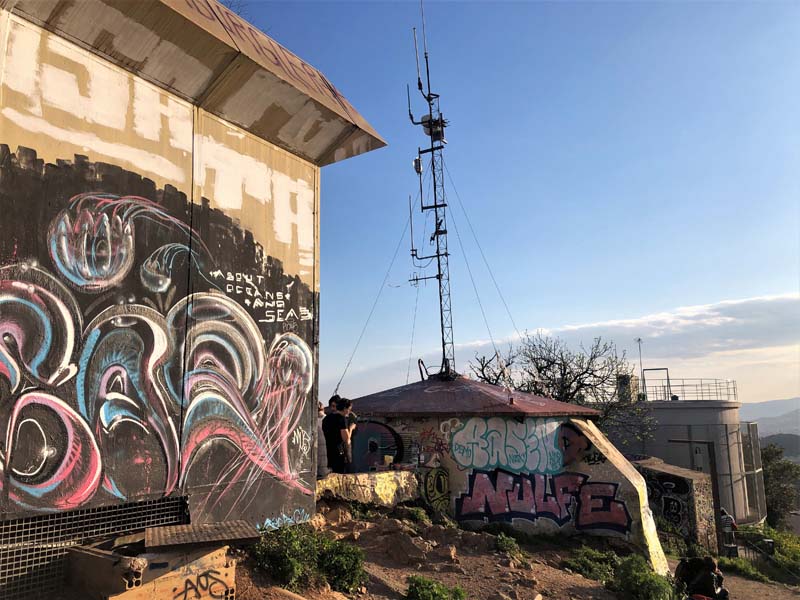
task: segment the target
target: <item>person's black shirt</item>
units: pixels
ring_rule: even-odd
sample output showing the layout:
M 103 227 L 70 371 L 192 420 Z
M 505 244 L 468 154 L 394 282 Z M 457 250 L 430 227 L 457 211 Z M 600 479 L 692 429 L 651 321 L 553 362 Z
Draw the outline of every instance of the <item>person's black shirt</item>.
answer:
M 347 419 L 337 411 L 326 416 L 323 420 L 322 427 L 326 442 L 328 458 L 328 465 L 331 470 L 338 473 L 346 473 L 346 455 L 343 441 L 341 431 L 347 429 Z

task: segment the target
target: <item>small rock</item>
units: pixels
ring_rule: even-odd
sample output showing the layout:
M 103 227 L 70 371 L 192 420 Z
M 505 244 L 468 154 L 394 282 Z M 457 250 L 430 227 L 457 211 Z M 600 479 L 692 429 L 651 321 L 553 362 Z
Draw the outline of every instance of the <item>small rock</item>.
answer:
M 358 588 L 358 593 L 362 595 L 367 593 L 367 588 L 364 586 L 362 586 Z
M 397 562 L 410 565 L 419 563 L 426 562 L 426 553 L 427 547 L 421 539 L 412 538 L 407 532 L 399 531 L 388 535 L 384 539 L 383 543 L 386 553 L 390 556 Z
M 506 567 L 512 569 L 516 569 L 517 567 L 517 562 L 510 558 L 506 558 L 502 560 L 501 560 L 498 566 L 501 566 Z
M 396 519 L 384 519 L 378 523 L 376 529 L 380 535 L 384 535 L 392 533 L 404 531 L 405 527 L 403 526 L 402 522 Z
M 543 600 L 542 595 L 543 594 L 537 594 L 534 600 Z
M 329 511 L 326 517 L 327 521 L 334 526 L 343 524 L 344 523 L 352 521 L 352 514 L 346 509 L 342 507 L 338 507 Z
M 311 527 L 315 530 L 320 531 L 326 527 L 326 519 L 324 515 L 318 512 L 308 521 L 308 522 Z
M 457 559 L 457 548 L 453 545 L 441 545 L 434 548 L 433 555 L 438 558 L 452 562 L 455 562 Z

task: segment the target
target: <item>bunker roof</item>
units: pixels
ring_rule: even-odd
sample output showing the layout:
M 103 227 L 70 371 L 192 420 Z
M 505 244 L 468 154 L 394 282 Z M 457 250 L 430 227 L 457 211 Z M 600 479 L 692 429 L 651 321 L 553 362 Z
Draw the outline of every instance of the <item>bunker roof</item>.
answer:
M 360 416 L 379 416 L 386 417 L 409 416 L 457 416 L 465 415 L 536 417 L 563 416 L 579 416 L 594 417 L 599 415 L 598 411 L 584 406 L 560 402 L 546 397 L 507 389 L 461 376 L 451 380 L 432 378 L 364 396 L 353 400 L 353 409 Z
M 0 0 L 1 7 L 78 45 L 176 95 L 320 167 L 387 145 L 384 141 L 323 74 L 215 0 Z

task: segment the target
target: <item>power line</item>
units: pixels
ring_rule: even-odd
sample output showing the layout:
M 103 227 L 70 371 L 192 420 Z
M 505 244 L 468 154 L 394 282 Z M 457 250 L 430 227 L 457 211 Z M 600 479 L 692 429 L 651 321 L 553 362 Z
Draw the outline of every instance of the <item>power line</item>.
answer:
M 406 381 L 407 385 L 410 377 L 410 367 L 412 362 L 414 342 L 417 311 L 419 295 L 419 286 L 415 286 L 416 288 L 416 294 L 413 314 L 412 325 L 411 339 L 409 356 L 407 370 Z
M 509 318 L 520 340 L 523 338 L 518 328 L 498 283 L 490 266 L 467 213 L 446 163 L 444 165 L 447 175 L 457 199 L 460 207 L 464 215 L 479 251 L 497 292 L 503 304 Z
M 360 344 L 373 314 L 383 291 L 385 287 L 400 248 L 402 244 L 409 226 L 410 220 L 410 215 L 406 222 L 401 236 L 398 242 L 388 268 L 376 296 L 366 320 L 358 338 L 354 348 L 347 362 L 343 372 L 338 382 L 334 391 L 334 395 L 338 393 L 339 388 L 350 366 Z
M 499 356 L 483 305 L 481 301 L 480 297 L 469 263 L 460 235 L 455 218 L 451 212 L 451 221 L 454 227 L 456 233 L 456 237 L 463 256 L 464 260 L 476 297 L 484 321 L 491 343 L 496 355 Z

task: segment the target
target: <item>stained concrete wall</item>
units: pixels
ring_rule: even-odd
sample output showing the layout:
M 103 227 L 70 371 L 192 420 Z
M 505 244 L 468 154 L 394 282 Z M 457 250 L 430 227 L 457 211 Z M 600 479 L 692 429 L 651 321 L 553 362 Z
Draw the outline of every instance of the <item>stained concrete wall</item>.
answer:
M 2 437 L 0 519 L 187 494 L 194 522 L 242 518 L 261 524 L 283 518 L 300 519 L 313 513 L 315 404 L 317 389 L 319 167 L 209 113 L 74 44 L 7 11 L 0 11 L 0 39 L 4 45 L 0 77 L 0 404 L 8 408 L 0 418 Z
M 386 422 L 399 436 L 416 440 L 426 465 L 422 472 L 421 496 L 435 508 L 448 512 L 467 526 L 498 521 L 507 522 L 526 532 L 548 534 L 587 534 L 621 538 L 641 548 L 648 556 L 655 569 L 664 574 L 667 568 L 648 503 L 644 479 L 590 421 L 563 417 L 549 418 L 464 417 L 460 418 L 386 418 Z
M 647 486 L 649 504 L 654 515 L 659 533 L 667 538 L 677 535 L 687 543 L 699 545 L 713 552 L 718 552 L 712 487 L 710 475 L 670 465 L 657 458 L 633 460 L 633 464 L 643 476 Z

